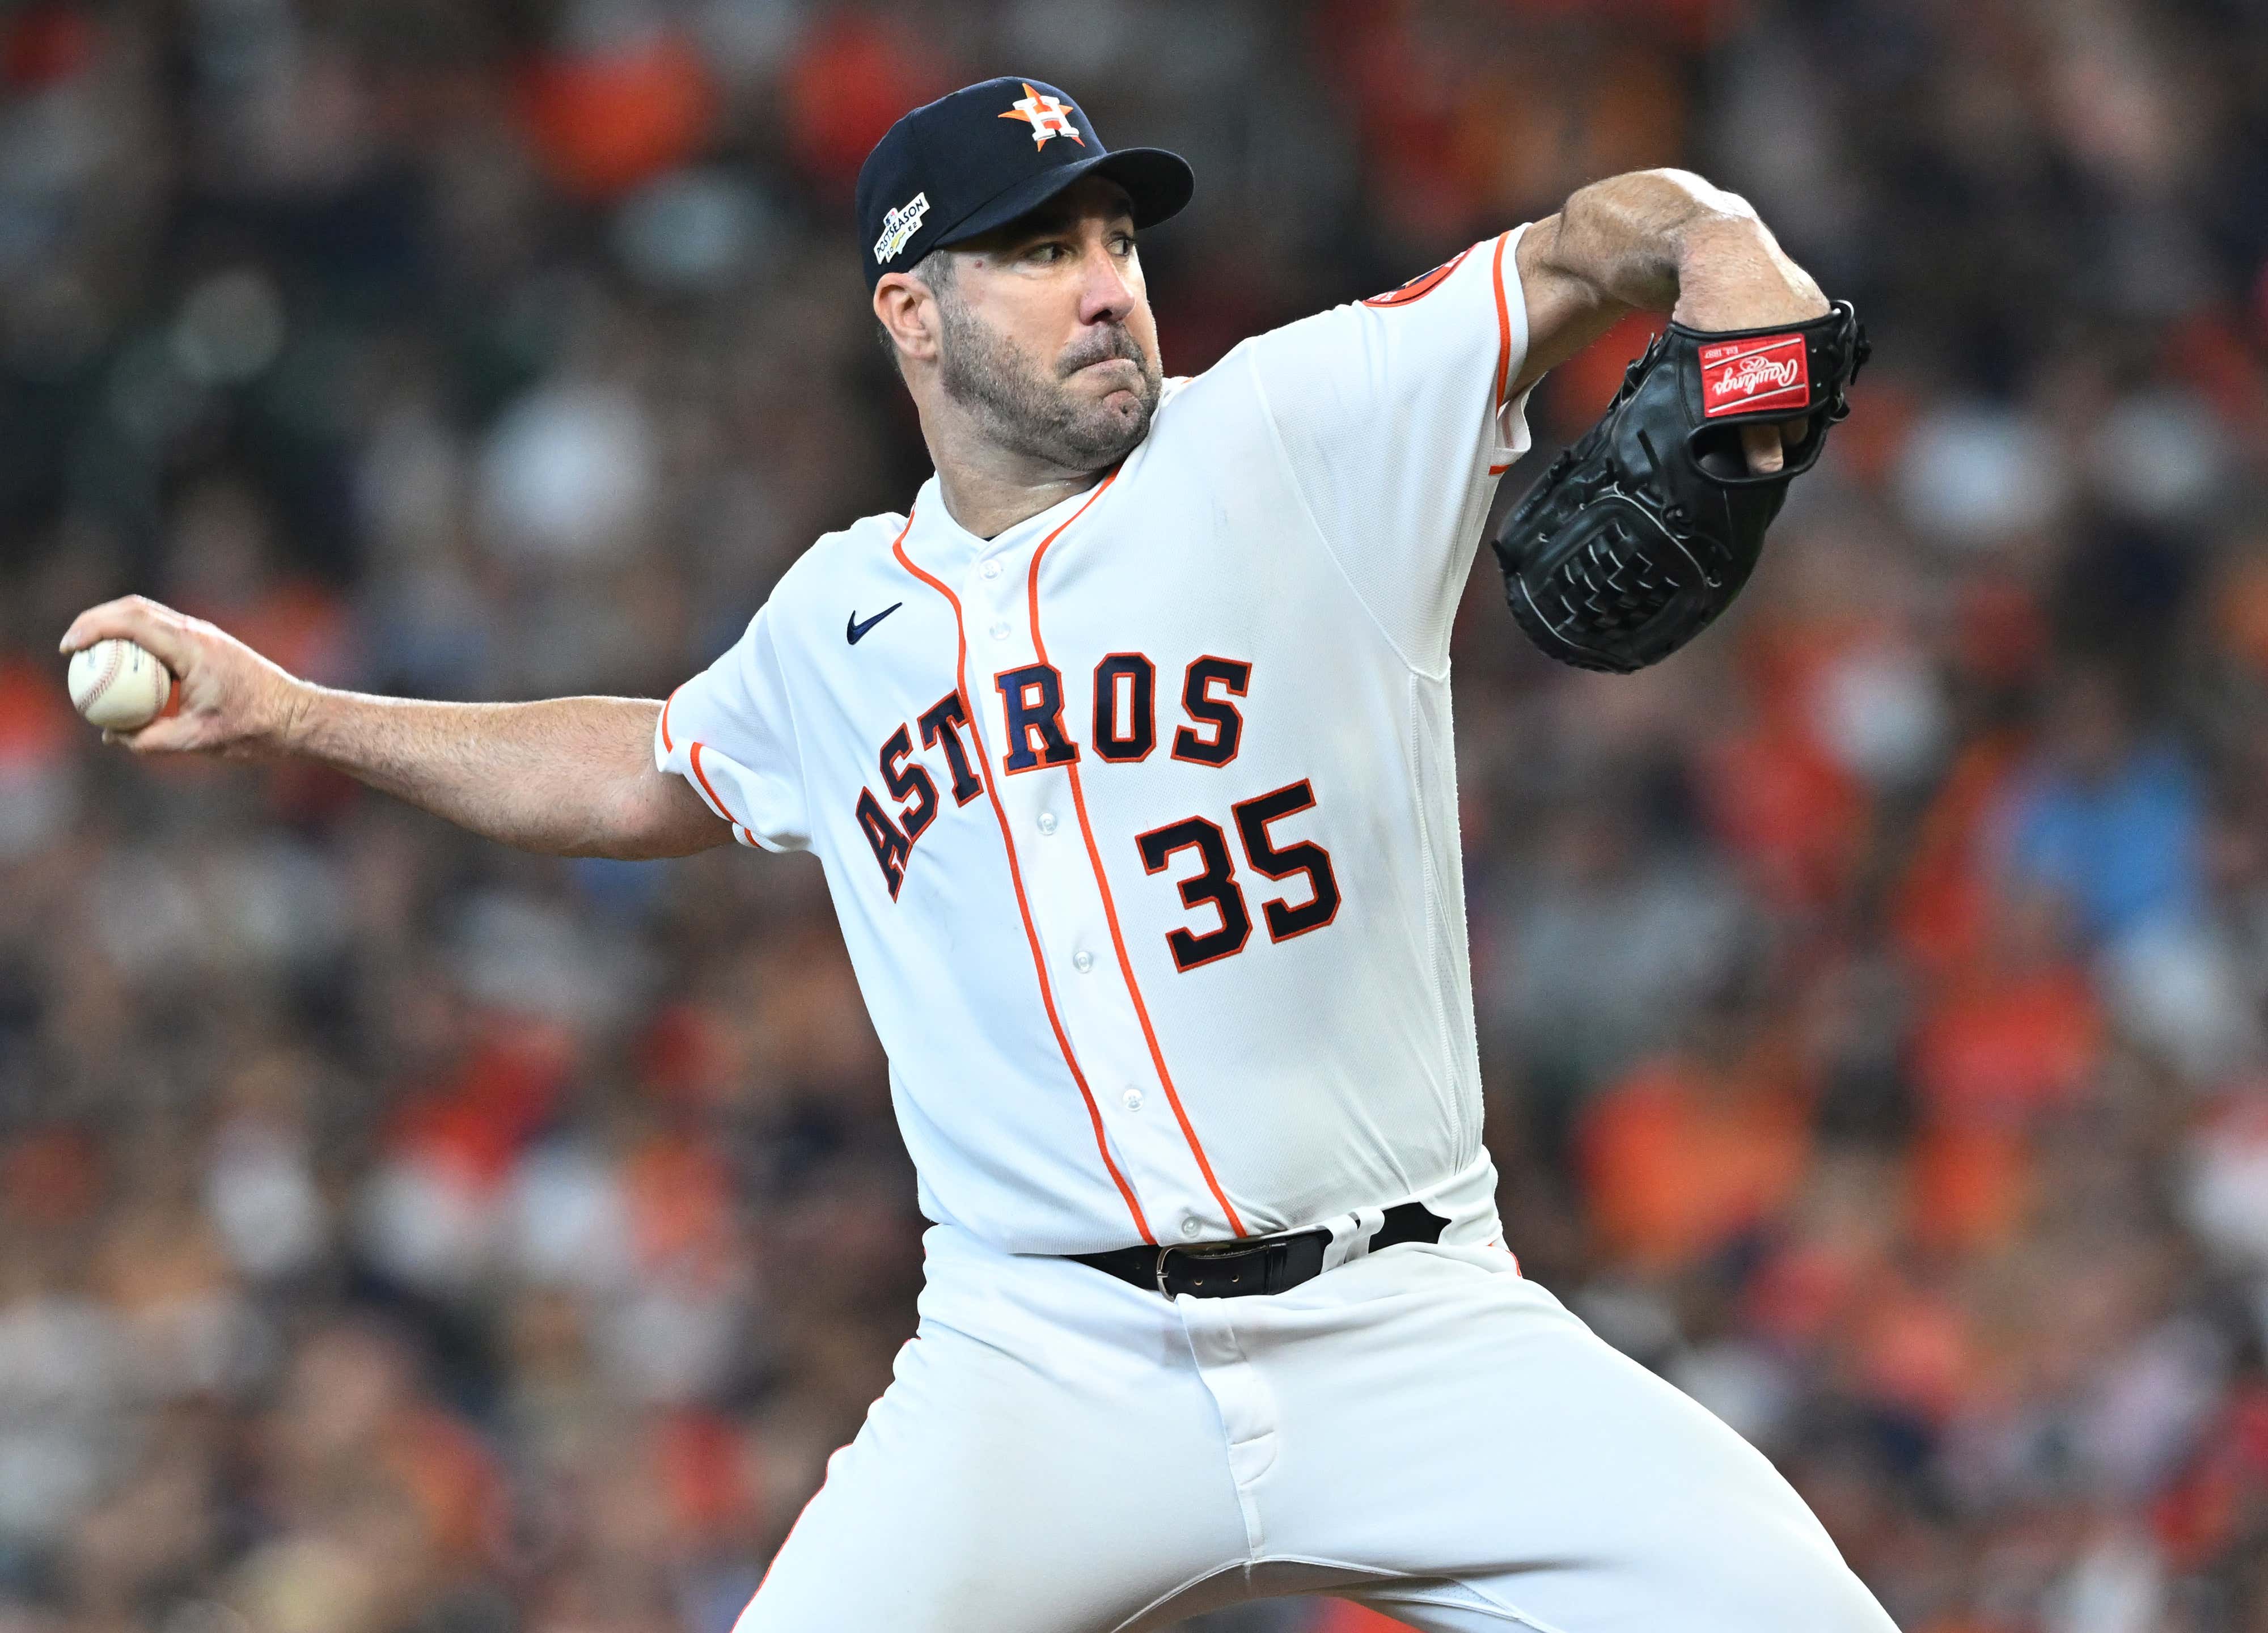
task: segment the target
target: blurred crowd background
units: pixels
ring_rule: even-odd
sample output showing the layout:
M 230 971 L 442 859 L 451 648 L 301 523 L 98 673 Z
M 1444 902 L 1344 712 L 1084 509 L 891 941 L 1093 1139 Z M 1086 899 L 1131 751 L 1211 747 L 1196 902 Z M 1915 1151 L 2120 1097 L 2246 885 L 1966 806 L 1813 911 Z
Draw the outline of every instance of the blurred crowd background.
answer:
M 1111 140 L 1174 145 L 1198 167 L 1197 205 L 1144 245 L 1170 371 L 1197 371 L 1248 332 L 1398 283 L 1609 172 L 1681 162 L 1746 194 L 1876 340 L 1855 416 L 1795 497 L 1736 614 L 1660 672 L 1619 680 L 1557 670 L 1525 649 L 1484 561 L 1456 645 L 1465 846 L 1491 1133 L 1510 1238 L 1531 1276 L 1751 1437 L 1786 1469 L 1903 1627 L 1933 1633 L 2261 1633 L 2268 1621 L 2268 12 L 2251 0 L 40 0 L 0 7 L 0 1629 L 9 1633 L 723 1633 L 912 1328 L 920 1225 L 885 1081 L 814 864 L 729 850 L 666 865 L 550 862 L 507 853 L 306 768 L 146 763 L 101 747 L 67 708 L 55 641 L 80 607 L 133 589 L 210 617 L 320 680 L 443 698 L 665 693 L 724 647 L 817 533 L 909 498 L 927 463 L 860 296 L 849 204 L 857 165 L 892 117 L 956 84 L 1007 70 L 1071 88 Z M 1546 384 L 1532 416 L 1546 453 L 1597 411 L 1645 331 L 1631 324 Z M 1308 1602 L 1211 1624 L 1300 1633 L 1356 1626 L 1349 1609 Z

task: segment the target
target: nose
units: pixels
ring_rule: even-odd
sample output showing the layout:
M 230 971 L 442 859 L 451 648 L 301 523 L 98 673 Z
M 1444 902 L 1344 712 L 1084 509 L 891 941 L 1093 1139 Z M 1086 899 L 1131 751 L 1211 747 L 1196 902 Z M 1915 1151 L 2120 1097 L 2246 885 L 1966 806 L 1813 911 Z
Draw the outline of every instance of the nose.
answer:
M 1099 237 L 1086 245 L 1082 265 L 1083 276 L 1079 315 L 1083 324 L 1123 323 L 1132 311 L 1136 298 L 1125 265 L 1112 254 L 1107 239 Z

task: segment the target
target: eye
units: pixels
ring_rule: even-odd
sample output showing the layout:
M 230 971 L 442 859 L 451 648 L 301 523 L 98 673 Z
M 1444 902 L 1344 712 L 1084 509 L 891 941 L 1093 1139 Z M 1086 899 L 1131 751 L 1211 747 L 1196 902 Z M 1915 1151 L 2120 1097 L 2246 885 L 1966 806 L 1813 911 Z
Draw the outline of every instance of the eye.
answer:
M 1114 254 L 1123 256 L 1131 255 L 1135 247 L 1135 239 L 1130 232 L 1121 232 L 1112 235 L 1111 246 Z
M 1061 240 L 1046 240 L 1035 245 L 1027 252 L 1027 258 L 1045 264 L 1060 260 L 1071 253 L 1071 246 Z

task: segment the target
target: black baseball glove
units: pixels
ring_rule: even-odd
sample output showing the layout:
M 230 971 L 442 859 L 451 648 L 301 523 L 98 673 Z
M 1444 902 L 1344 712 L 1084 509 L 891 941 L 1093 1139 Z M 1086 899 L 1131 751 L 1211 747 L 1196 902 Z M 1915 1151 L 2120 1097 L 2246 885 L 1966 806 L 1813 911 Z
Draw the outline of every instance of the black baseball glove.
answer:
M 1599 423 L 1561 455 L 1508 516 L 1491 541 L 1504 570 L 1512 611 L 1527 634 L 1547 655 L 1579 667 L 1624 673 L 1656 663 L 1682 647 L 1720 614 L 1747 581 L 1790 482 L 1817 462 L 1830 426 L 1848 415 L 1845 391 L 1871 350 L 1851 305 L 1837 301 L 1827 315 L 1806 323 L 1707 334 L 1672 323 L 1628 369 L 1622 387 Z M 1741 426 L 1808 417 L 1803 429 L 1783 431 L 1784 467 L 1775 473 L 1750 474 L 1740 443 Z

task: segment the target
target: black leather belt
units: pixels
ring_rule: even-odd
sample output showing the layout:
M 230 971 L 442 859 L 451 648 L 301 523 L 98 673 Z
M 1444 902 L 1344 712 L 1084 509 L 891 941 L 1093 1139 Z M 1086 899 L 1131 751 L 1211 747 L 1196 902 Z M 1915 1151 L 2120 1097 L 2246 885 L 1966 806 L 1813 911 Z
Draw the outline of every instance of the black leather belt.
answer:
M 1194 1247 L 1141 1246 L 1069 1257 L 1147 1291 L 1204 1298 L 1273 1294 L 1295 1287 L 1322 1274 L 1329 1231 L 1316 1229 Z M 1405 1242 L 1437 1242 L 1449 1222 L 1413 1201 L 1385 1210 L 1383 1225 L 1370 1238 L 1370 1252 Z

